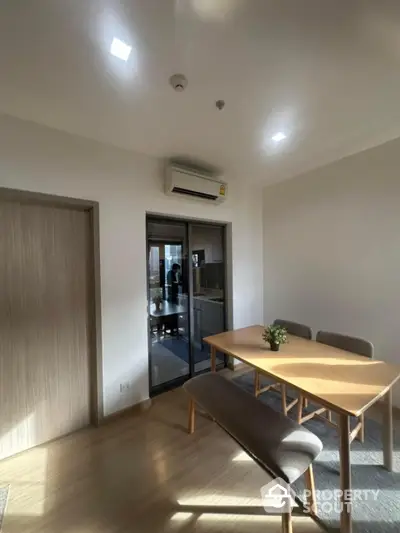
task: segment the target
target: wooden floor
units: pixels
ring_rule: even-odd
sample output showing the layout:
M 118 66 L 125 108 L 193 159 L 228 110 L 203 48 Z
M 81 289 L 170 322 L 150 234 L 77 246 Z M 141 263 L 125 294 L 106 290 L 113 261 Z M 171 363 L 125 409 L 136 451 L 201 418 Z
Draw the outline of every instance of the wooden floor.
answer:
M 181 389 L 157 397 L 148 412 L 119 419 L 100 428 L 84 430 L 52 443 L 31 450 L 0 463 L 0 485 L 11 484 L 10 495 L 2 533 L 114 533 L 203 532 L 280 533 L 280 518 L 266 516 L 261 506 L 260 487 L 270 480 L 238 447 L 235 443 L 205 416 L 197 416 L 196 432 L 192 437 L 186 433 L 187 413 L 187 398 Z M 316 533 L 322 531 L 309 517 L 294 517 L 294 533 Z

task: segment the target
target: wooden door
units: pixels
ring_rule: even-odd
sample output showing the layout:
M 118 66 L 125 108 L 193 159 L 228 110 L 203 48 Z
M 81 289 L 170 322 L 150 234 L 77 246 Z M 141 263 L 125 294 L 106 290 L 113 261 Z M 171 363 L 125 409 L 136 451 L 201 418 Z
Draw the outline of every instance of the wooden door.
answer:
M 0 459 L 86 426 L 90 421 L 90 402 L 89 369 L 90 347 L 89 282 L 91 274 L 90 221 L 88 212 L 40 205 L 25 205 L 14 202 L 0 202 Z

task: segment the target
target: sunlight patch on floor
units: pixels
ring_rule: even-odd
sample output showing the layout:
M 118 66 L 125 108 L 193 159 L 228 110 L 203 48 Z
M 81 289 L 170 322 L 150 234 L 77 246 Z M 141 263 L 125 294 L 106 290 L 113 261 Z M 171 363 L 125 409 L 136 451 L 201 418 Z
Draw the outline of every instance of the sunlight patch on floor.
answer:
M 255 505 L 261 504 L 261 496 L 256 503 L 254 498 L 245 497 L 237 496 L 230 496 L 213 493 L 208 495 L 204 495 L 194 496 L 177 500 L 177 503 L 181 506 L 247 506 L 252 507 Z
M 193 517 L 195 515 L 191 512 L 176 512 L 171 516 L 170 520 L 173 521 L 179 522 L 183 522 Z
M 254 514 L 245 514 L 223 513 L 212 513 L 202 512 L 200 516 L 198 517 L 198 521 L 227 522 L 262 522 L 272 524 L 281 522 L 281 517 L 279 516 L 264 515 Z
M 254 463 L 254 461 L 246 452 L 242 451 L 241 451 L 235 455 L 232 459 L 232 462 L 247 462 Z
M 28 473 L 20 475 L 16 484 L 12 479 L 10 482 L 10 490 L 7 511 L 7 516 L 17 515 L 19 517 L 25 516 L 32 517 L 43 516 L 45 509 L 45 504 L 47 480 L 47 474 L 48 452 L 46 448 L 40 447 L 26 453 L 25 457 L 21 456 L 14 458 L 26 460 L 27 466 L 34 458 L 35 470 L 27 470 Z M 14 488 L 21 490 L 19 486 L 23 486 L 23 498 L 13 498 Z M 30 501 L 34 503 L 29 504 Z

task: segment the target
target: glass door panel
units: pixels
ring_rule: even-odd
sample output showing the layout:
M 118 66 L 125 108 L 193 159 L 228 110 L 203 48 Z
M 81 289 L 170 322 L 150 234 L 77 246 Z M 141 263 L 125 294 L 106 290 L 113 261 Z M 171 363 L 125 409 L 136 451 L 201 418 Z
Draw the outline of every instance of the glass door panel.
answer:
M 197 373 L 210 370 L 210 347 L 202 341 L 205 337 L 225 331 L 225 228 L 221 226 L 166 219 L 149 216 L 147 220 L 148 274 L 148 303 L 150 386 L 152 395 L 180 385 L 187 379 Z M 217 367 L 225 366 L 225 356 L 217 352 Z
M 148 232 L 148 307 L 149 329 L 149 342 L 151 381 L 151 390 L 172 386 L 178 381 L 186 378 L 190 373 L 190 358 L 188 304 L 188 286 L 186 273 L 187 267 L 187 232 L 185 223 L 167 223 L 149 220 L 147 228 Z
M 195 373 L 210 369 L 210 347 L 203 342 L 203 338 L 212 335 L 225 331 L 225 269 L 224 246 L 224 228 L 220 226 L 190 224 L 190 235 L 192 260 L 191 265 L 192 284 L 193 288 L 192 307 L 193 318 L 192 349 Z M 224 364 L 225 359 L 223 354 L 217 353 L 217 364 Z

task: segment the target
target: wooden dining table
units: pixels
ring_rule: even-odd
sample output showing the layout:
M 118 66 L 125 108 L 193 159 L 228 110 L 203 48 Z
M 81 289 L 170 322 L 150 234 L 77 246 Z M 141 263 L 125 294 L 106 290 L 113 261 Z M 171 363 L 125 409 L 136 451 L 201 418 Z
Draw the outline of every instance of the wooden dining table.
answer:
M 285 384 L 313 402 L 324 407 L 337 414 L 340 443 L 340 478 L 341 500 L 340 533 L 352 533 L 351 502 L 347 498 L 351 494 L 350 421 L 353 416 L 358 418 L 369 408 L 381 399 L 383 400 L 383 413 L 382 434 L 384 467 L 391 472 L 393 468 L 393 436 L 392 387 L 400 379 L 400 366 L 361 356 L 313 341 L 288 335 L 288 343 L 280 346 L 280 351 L 274 352 L 262 341 L 263 326 L 256 325 L 207 337 L 203 341 L 211 346 L 211 370 L 216 371 L 216 355 L 217 351 L 237 359 L 277 382 Z

